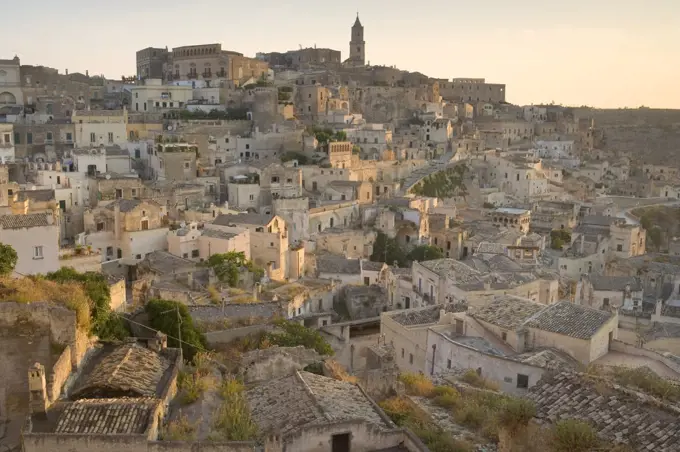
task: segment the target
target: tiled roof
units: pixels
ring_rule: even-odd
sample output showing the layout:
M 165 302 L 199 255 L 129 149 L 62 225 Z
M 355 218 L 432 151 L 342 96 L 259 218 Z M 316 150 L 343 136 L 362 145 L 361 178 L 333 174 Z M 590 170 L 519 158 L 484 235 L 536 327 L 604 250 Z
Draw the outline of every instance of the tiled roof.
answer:
M 465 282 L 481 274 L 480 272 L 459 261 L 454 259 L 445 258 L 443 259 L 437 259 L 419 262 L 420 265 L 442 277 L 447 277 L 452 279 L 457 282 Z
M 585 420 L 595 428 L 601 438 L 613 442 L 625 442 L 641 451 L 667 452 L 680 451 L 680 435 L 679 410 L 649 396 L 611 384 L 607 384 L 607 380 L 597 381 L 574 372 L 563 372 L 553 376 L 545 375 L 536 385 L 529 389 L 527 397 L 536 403 L 538 421 L 554 423 L 563 419 L 573 418 Z
M 214 225 L 228 226 L 232 224 L 238 224 L 259 225 L 264 226 L 273 220 L 274 215 L 270 214 L 263 214 L 247 213 L 245 214 L 222 214 L 217 216 L 213 222 Z
M 50 226 L 50 213 L 42 212 L 44 213 L 38 213 L 22 215 L 6 215 L 0 216 L 0 224 L 3 229 L 16 229 L 36 227 L 46 226 Z
M 292 376 L 270 381 L 247 391 L 246 396 L 253 418 L 263 433 L 278 432 L 285 436 L 308 424 L 323 424 L 344 420 L 355 420 L 360 419 L 384 429 L 392 428 L 378 413 L 371 402 L 358 387 L 350 383 L 302 371 Z
M 590 278 L 594 290 L 607 291 L 623 291 L 628 284 L 630 287 L 631 291 L 639 291 L 643 289 L 639 279 L 635 277 L 625 276 L 608 276 L 592 275 Z
M 120 435 L 142 434 L 146 431 L 155 409 L 161 400 L 150 398 L 119 398 L 117 399 L 83 399 L 69 404 L 59 416 L 55 430 L 56 434 Z
M 467 310 L 467 305 L 462 303 L 451 303 L 446 305 L 438 305 L 422 308 L 410 309 L 397 312 L 393 314 L 389 314 L 392 319 L 398 323 L 405 326 L 414 326 L 434 323 L 438 321 L 440 316 L 440 312 L 442 309 L 449 313 L 464 312 Z
M 39 190 L 23 190 L 18 193 L 19 200 L 29 199 L 36 202 L 45 202 L 55 200 L 55 189 L 41 189 Z
M 137 397 L 156 397 L 162 390 L 162 383 L 164 375 L 174 364 L 170 354 L 159 353 L 134 343 L 129 343 L 102 349 L 97 356 L 92 357 L 91 369 L 84 372 L 80 380 L 76 384 L 71 396 L 76 399 L 87 398 L 126 396 Z
M 166 251 L 157 250 L 146 255 L 142 267 L 148 267 L 149 270 L 161 274 L 170 274 L 177 271 L 182 272 L 195 267 L 197 265 L 193 261 L 176 256 Z
M 347 259 L 343 257 L 330 254 L 326 254 L 317 256 L 317 268 L 319 273 L 329 273 L 352 274 L 361 274 L 361 262 L 357 259 Z
M 212 238 L 224 239 L 227 240 L 235 237 L 239 234 L 231 233 L 215 229 L 203 229 L 201 236 Z
M 613 317 L 612 313 L 594 309 L 589 307 L 574 304 L 567 301 L 562 301 L 548 306 L 541 312 L 532 318 L 527 324 L 527 326 L 580 339 L 589 339 L 605 324 Z
M 145 201 L 143 201 L 136 199 L 118 199 L 106 205 L 105 207 L 110 210 L 114 210 L 116 206 L 119 206 L 121 212 L 129 212 L 133 210 Z
M 498 296 L 488 305 L 476 311 L 470 315 L 476 319 L 484 321 L 498 326 L 505 329 L 516 330 L 523 326 L 526 321 L 542 310 L 546 306 L 527 299 L 509 295 Z
M 377 272 L 381 271 L 383 267 L 385 264 L 382 262 L 375 262 L 367 260 L 363 260 L 361 264 L 362 269 L 368 271 L 372 271 Z

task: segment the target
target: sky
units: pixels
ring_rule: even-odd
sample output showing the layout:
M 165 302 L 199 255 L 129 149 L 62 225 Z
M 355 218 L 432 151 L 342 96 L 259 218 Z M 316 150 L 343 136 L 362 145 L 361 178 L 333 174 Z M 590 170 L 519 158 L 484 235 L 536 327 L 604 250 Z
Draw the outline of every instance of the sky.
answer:
M 366 58 L 373 65 L 389 65 L 439 78 L 484 78 L 491 83 L 506 83 L 507 100 L 513 104 L 550 103 L 607 108 L 632 107 L 680 108 L 680 50 L 680 0 L 486 0 L 478 1 L 432 0 L 425 2 L 362 0 L 336 2 L 291 0 L 285 1 L 232 2 L 221 0 L 197 0 L 185 3 L 153 0 L 120 0 L 109 2 L 76 0 L 12 2 L 12 17 L 32 19 L 3 22 L 3 35 L 12 38 L 0 40 L 0 59 L 20 56 L 22 64 L 42 65 L 75 72 L 102 74 L 111 79 L 135 74 L 135 52 L 144 48 L 219 43 L 223 48 L 254 57 L 256 52 L 284 51 L 314 46 L 341 50 L 343 60 L 348 57 L 350 31 L 358 10 L 365 30 Z

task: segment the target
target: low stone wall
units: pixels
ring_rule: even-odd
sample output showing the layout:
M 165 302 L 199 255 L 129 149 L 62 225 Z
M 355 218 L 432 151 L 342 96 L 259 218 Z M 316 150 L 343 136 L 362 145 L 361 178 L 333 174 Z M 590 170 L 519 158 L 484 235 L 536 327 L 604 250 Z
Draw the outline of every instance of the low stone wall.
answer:
M 273 331 L 275 327 L 269 324 L 260 324 L 258 325 L 253 325 L 245 327 L 209 332 L 205 334 L 208 345 L 212 347 L 218 345 L 227 344 L 237 339 L 253 334 L 268 332 Z
M 673 371 L 680 373 L 680 359 L 677 361 L 665 355 L 649 349 L 635 347 L 635 346 L 616 340 L 613 340 L 611 344 L 610 350 L 633 355 L 647 357 L 655 360 L 666 366 Z
M 234 452 L 253 452 L 255 450 L 255 444 L 251 442 L 214 442 L 196 443 L 176 441 L 157 441 L 148 443 L 147 452 Z
M 62 387 L 72 371 L 71 351 L 71 347 L 67 346 L 62 352 L 60 356 L 53 366 L 48 376 L 47 385 L 48 400 L 52 403 L 60 397 Z

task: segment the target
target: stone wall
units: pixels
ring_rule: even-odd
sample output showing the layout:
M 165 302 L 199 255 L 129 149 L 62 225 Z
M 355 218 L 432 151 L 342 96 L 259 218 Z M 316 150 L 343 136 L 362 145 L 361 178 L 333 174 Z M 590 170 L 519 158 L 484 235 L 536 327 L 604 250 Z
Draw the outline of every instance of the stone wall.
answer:
M 58 359 L 54 364 L 47 378 L 47 389 L 48 399 L 50 403 L 54 403 L 60 396 L 62 387 L 68 378 L 72 370 L 71 355 L 71 347 L 67 346 L 62 352 Z
M 24 452 L 70 452 L 76 450 L 86 450 L 90 452 L 117 452 L 121 451 L 132 452 L 252 452 L 256 450 L 254 443 L 246 442 L 214 442 L 205 443 L 183 442 L 147 441 L 146 435 L 61 435 L 29 433 L 24 435 Z
M 629 344 L 627 344 L 618 340 L 613 340 L 611 344 L 610 350 L 637 356 L 647 357 L 655 360 L 669 368 L 673 371 L 680 373 L 680 358 L 674 356 L 668 353 L 664 354 L 651 350 L 643 348 L 639 348 Z
M 209 347 L 213 347 L 220 345 L 227 344 L 237 339 L 253 334 L 268 332 L 274 329 L 274 325 L 264 324 L 260 324 L 240 328 L 236 328 L 211 332 L 205 334 Z

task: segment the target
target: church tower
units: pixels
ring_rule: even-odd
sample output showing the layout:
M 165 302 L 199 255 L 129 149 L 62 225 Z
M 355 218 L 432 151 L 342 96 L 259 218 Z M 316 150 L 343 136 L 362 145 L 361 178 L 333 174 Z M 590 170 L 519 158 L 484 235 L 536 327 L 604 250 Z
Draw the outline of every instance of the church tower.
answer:
M 365 52 L 364 29 L 359 19 L 358 12 L 357 17 L 351 31 L 351 35 L 349 59 L 354 65 L 362 66 L 365 65 Z

